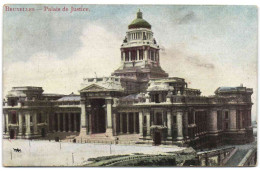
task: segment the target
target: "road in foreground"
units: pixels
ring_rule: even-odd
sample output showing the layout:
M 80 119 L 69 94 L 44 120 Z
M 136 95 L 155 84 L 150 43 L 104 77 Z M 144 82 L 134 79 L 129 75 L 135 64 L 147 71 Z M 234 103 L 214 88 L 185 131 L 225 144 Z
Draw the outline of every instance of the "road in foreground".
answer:
M 6 166 L 80 166 L 88 163 L 88 158 L 92 158 L 102 156 L 116 155 L 123 154 L 141 153 L 146 154 L 163 154 L 161 153 L 183 150 L 184 148 L 179 147 L 175 146 L 165 147 L 161 146 L 141 145 L 128 145 L 90 144 L 84 144 L 74 143 L 41 141 L 37 140 L 36 141 L 22 140 L 3 140 L 3 165 Z M 15 152 L 14 153 L 13 148 L 19 148 L 23 151 L 21 153 Z

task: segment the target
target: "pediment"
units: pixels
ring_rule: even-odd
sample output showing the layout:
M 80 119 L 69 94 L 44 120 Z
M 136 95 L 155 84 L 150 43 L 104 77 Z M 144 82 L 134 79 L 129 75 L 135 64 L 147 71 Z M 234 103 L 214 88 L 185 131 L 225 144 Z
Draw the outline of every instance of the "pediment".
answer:
M 80 90 L 80 92 L 97 92 L 102 91 L 106 91 L 109 89 L 105 89 L 107 88 L 94 84 L 92 84 Z

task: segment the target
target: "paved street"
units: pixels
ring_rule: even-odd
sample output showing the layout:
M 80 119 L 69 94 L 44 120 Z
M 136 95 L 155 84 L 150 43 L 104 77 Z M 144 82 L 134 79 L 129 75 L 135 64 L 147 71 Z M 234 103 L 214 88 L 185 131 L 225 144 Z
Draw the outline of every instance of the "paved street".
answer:
M 103 156 L 123 154 L 139 153 L 150 154 L 158 154 L 171 151 L 176 151 L 184 149 L 176 146 L 169 147 L 142 145 L 112 145 L 104 144 L 77 144 L 62 142 L 63 143 L 44 141 L 15 140 L 3 140 L 3 165 L 6 166 L 79 166 L 87 163 L 88 158 Z M 19 148 L 23 151 L 20 153 L 14 152 L 12 148 Z

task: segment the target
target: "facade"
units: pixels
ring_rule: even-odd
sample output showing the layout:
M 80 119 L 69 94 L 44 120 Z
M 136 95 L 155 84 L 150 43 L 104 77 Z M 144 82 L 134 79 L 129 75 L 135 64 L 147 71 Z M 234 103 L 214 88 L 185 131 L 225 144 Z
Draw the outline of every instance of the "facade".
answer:
M 84 78 L 78 95 L 44 94 L 42 87 L 13 87 L 4 101 L 3 110 L 4 138 L 51 138 L 58 137 L 63 139 L 72 137 L 76 139 L 97 140 L 106 140 L 123 139 L 140 143 L 152 142 L 156 145 L 163 144 L 174 144 L 182 146 L 191 146 L 196 148 L 211 147 L 223 144 L 243 144 L 253 141 L 253 130 L 251 124 L 251 97 L 253 90 L 242 86 L 234 87 L 221 87 L 217 88 L 214 95 L 206 97 L 201 95 L 200 89 L 190 89 L 184 79 L 176 77 L 171 77 L 160 67 L 160 48 L 155 39 L 149 23 L 143 19 L 142 12 L 138 11 L 136 19 L 128 26 L 128 30 L 121 46 L 121 63 L 118 69 L 113 72 L 111 76 L 99 78 Z

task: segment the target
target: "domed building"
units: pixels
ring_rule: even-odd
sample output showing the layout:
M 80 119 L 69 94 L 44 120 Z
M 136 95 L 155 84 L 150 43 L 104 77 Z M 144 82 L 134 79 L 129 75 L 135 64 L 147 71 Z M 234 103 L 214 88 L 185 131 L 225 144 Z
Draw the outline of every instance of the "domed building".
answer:
M 160 47 L 157 43 L 151 25 L 144 19 L 140 9 L 135 18 L 129 25 L 124 39 L 120 48 L 121 52 L 120 65 L 111 75 L 106 77 L 84 78 L 78 95 L 74 94 L 67 95 L 53 94 L 44 94 L 41 87 L 14 87 L 8 95 L 3 107 L 4 111 L 4 138 L 23 138 L 74 139 L 81 142 L 136 143 L 142 144 L 147 143 L 186 146 L 191 146 L 195 148 L 212 147 L 224 144 L 244 144 L 253 141 L 253 133 L 251 123 L 251 110 L 252 106 L 251 97 L 253 90 L 242 85 L 235 87 L 221 87 L 217 88 L 214 95 L 206 97 L 202 96 L 200 89 L 190 89 L 184 78 L 171 77 L 160 67 Z

